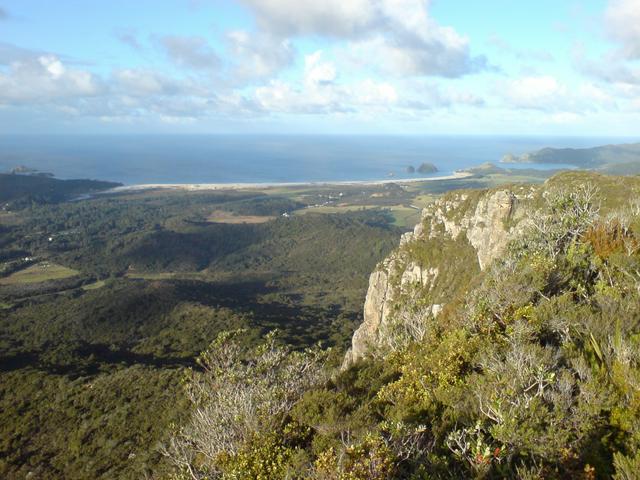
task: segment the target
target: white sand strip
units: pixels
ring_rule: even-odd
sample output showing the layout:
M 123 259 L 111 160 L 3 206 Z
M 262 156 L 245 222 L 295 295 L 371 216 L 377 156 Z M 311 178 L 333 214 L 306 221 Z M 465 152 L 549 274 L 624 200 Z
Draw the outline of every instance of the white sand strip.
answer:
M 437 177 L 412 178 L 410 179 L 390 179 L 370 181 L 338 181 L 316 182 L 294 182 L 272 183 L 214 183 L 192 184 L 140 184 L 117 187 L 107 190 L 101 193 L 119 193 L 155 189 L 170 189 L 191 191 L 212 190 L 231 190 L 297 187 L 332 186 L 354 186 L 358 185 L 369 186 L 381 185 L 393 183 L 415 183 L 462 179 L 470 177 L 474 175 L 473 173 L 464 171 L 457 171 L 450 175 Z

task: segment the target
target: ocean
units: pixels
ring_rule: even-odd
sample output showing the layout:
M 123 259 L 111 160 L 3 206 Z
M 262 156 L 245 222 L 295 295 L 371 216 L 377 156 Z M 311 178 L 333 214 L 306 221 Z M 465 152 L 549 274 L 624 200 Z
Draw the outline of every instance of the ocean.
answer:
M 129 185 L 151 183 L 255 183 L 357 181 L 372 181 L 393 178 L 400 179 L 425 176 L 405 172 L 408 166 L 418 167 L 423 162 L 434 163 L 440 171 L 433 176 L 450 174 L 454 171 L 488 162 L 497 163 L 507 153 L 520 154 L 546 147 L 566 147 L 581 148 L 632 141 L 626 138 L 475 136 L 292 136 L 260 135 L 52 135 L 15 135 L 0 137 L 0 173 L 21 165 L 51 173 L 60 179 L 83 178 L 114 181 Z M 557 166 L 527 164 L 520 167 L 553 168 Z

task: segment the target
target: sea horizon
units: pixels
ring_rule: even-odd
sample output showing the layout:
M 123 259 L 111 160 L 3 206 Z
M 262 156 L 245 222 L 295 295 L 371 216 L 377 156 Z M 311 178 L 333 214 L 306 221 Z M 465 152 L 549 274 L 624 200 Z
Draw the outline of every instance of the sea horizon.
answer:
M 275 134 L 180 134 L 168 135 L 146 134 L 62 134 L 0 136 L 0 172 L 6 172 L 20 165 L 51 174 L 60 179 L 85 178 L 117 182 L 126 185 L 158 184 L 228 184 L 319 183 L 377 181 L 393 179 L 409 180 L 421 177 L 449 176 L 456 171 L 489 162 L 497 165 L 505 154 L 518 155 L 547 147 L 564 148 L 585 148 L 614 143 L 629 143 L 638 140 L 633 137 L 599 137 L 532 135 L 390 135 L 306 134 L 285 135 Z M 407 167 L 417 168 L 423 163 L 432 163 L 439 169 L 435 174 L 407 173 Z M 558 165 L 532 164 L 508 164 L 509 168 L 558 169 Z

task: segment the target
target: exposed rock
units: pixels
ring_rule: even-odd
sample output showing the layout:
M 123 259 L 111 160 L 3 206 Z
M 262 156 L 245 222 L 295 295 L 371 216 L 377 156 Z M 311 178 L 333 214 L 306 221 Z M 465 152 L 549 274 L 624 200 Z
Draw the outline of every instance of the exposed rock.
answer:
M 513 211 L 515 203 L 515 196 L 509 191 L 499 191 L 489 197 L 481 199 L 478 203 L 474 216 L 470 220 L 466 232 L 467 238 L 471 244 L 477 251 L 480 268 L 484 270 L 505 248 L 510 238 L 510 232 L 505 228 L 505 223 L 510 217 Z
M 388 258 L 381 267 L 370 275 L 368 290 L 366 296 L 364 307 L 364 321 L 354 333 L 352 340 L 352 347 L 347 353 L 342 367 L 346 367 L 360 358 L 364 357 L 370 346 L 376 343 L 380 326 L 386 320 L 391 302 L 388 296 L 390 293 L 389 268 L 394 262 L 393 258 Z
M 445 238 L 466 240 L 475 250 L 480 269 L 485 270 L 495 258 L 500 256 L 511 239 L 523 226 L 524 213 L 518 210 L 518 197 L 512 190 L 485 191 L 472 200 L 467 193 L 451 194 L 435 202 L 423 210 L 421 222 L 410 232 L 401 236 L 400 247 L 378 266 L 377 270 L 371 275 L 364 308 L 364 320 L 353 336 L 351 349 L 345 358 L 344 367 L 366 356 L 368 351 L 381 343 L 379 337 L 382 325 L 390 320 L 399 297 L 415 288 L 428 293 L 437 282 L 441 273 L 437 265 L 422 265 L 408 253 L 413 242 L 426 238 L 433 239 Z M 431 315 L 437 316 L 442 310 L 445 304 L 438 303 L 430 306 Z M 532 198 L 534 193 L 528 189 L 520 198 Z
M 425 287 L 432 286 L 439 273 L 439 269 L 434 267 L 424 268 L 414 261 L 409 264 L 401 275 L 400 284 L 401 289 L 407 289 L 414 285 L 419 285 Z

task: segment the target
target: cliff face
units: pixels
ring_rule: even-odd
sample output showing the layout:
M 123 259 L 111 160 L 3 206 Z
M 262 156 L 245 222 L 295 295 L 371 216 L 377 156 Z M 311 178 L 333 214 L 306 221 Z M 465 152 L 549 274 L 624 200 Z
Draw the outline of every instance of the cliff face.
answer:
M 423 210 L 421 221 L 412 232 L 406 233 L 401 239 L 399 248 L 380 264 L 370 277 L 364 308 L 364 321 L 353 335 L 351 348 L 344 360 L 345 367 L 375 351 L 384 344 L 385 326 L 408 305 L 413 304 L 419 299 L 422 310 L 436 316 L 452 296 L 464 292 L 470 278 L 476 273 L 484 269 L 503 252 L 509 242 L 526 224 L 526 205 L 537 195 L 539 187 L 525 186 L 506 189 L 451 193 L 435 202 Z

